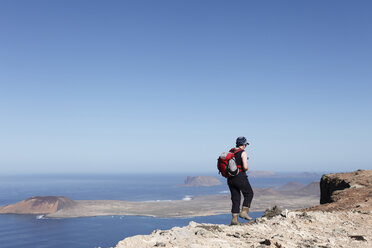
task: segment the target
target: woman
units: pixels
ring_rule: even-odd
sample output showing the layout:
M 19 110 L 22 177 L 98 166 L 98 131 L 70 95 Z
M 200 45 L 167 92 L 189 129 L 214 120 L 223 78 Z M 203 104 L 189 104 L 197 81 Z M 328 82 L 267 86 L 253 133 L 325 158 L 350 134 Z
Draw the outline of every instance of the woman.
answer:
M 248 157 L 245 149 L 249 144 L 245 137 L 238 137 L 236 140 L 236 148 L 232 149 L 235 154 L 235 160 L 240 172 L 235 176 L 229 177 L 227 181 L 231 193 L 232 207 L 232 218 L 231 225 L 239 225 L 238 216 L 244 219 L 249 220 L 253 219 L 248 215 L 250 206 L 254 195 L 246 173 L 248 170 Z M 244 198 L 242 209 L 240 212 L 241 194 L 243 194 Z

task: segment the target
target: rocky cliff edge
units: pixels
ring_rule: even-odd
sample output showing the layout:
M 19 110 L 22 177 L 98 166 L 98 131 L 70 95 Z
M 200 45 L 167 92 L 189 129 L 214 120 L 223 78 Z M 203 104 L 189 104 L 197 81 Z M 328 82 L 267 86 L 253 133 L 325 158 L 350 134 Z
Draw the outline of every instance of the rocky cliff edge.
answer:
M 354 172 L 323 175 L 320 182 L 320 189 L 321 193 L 320 200 L 320 205 L 305 209 L 308 211 L 338 211 L 353 210 L 361 212 L 368 212 L 372 210 L 372 170 L 358 170 Z
M 193 248 L 210 247 L 321 247 L 372 247 L 372 221 L 371 186 L 372 170 L 359 170 L 355 172 L 324 175 L 321 180 L 321 198 L 323 204 L 298 211 L 290 211 L 286 210 L 271 218 L 265 217 L 258 218 L 253 222 L 235 226 L 191 223 L 186 227 L 175 227 L 167 231 L 155 230 L 151 235 L 140 235 L 124 239 L 117 244 L 116 248 L 133 247 L 139 248 L 150 247 L 175 247 L 184 248 L 189 247 Z

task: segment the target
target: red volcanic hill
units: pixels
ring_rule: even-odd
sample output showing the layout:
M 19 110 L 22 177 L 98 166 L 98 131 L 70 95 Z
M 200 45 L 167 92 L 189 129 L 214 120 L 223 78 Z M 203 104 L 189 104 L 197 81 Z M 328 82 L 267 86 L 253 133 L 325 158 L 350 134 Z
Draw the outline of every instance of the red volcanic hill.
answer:
M 74 201 L 66 197 L 62 196 L 35 196 L 37 197 L 32 197 L 12 205 L 8 205 L 0 208 L 0 214 L 6 214 L 10 213 L 15 214 L 47 214 L 54 213 L 63 208 L 66 208 L 74 205 Z
M 286 183 L 286 184 L 279 187 L 278 188 L 279 191 L 293 191 L 301 189 L 303 186 L 303 185 L 297 182 L 290 182 Z
M 319 181 L 316 181 L 312 182 L 299 190 L 298 192 L 303 194 L 307 194 L 312 195 L 310 194 L 316 195 L 320 195 L 320 183 Z

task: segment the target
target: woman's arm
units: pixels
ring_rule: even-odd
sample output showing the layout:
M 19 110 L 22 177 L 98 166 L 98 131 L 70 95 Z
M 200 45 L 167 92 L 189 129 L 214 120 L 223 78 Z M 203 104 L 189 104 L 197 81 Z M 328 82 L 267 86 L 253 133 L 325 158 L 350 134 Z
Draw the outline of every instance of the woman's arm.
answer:
M 248 171 L 249 167 L 248 169 L 248 157 L 246 152 L 244 150 L 241 154 L 242 161 L 243 165 L 243 171 Z

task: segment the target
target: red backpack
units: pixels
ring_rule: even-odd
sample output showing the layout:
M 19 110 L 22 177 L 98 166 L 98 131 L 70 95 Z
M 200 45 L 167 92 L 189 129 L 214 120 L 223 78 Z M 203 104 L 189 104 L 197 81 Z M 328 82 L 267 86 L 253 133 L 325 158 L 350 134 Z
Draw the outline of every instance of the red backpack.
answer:
M 236 176 L 242 170 L 240 165 L 236 165 L 235 158 L 235 154 L 243 149 L 239 149 L 235 150 L 233 147 L 229 152 L 224 152 L 219 156 L 217 164 L 217 169 L 218 167 L 219 172 L 223 177 L 228 178 L 232 176 Z

